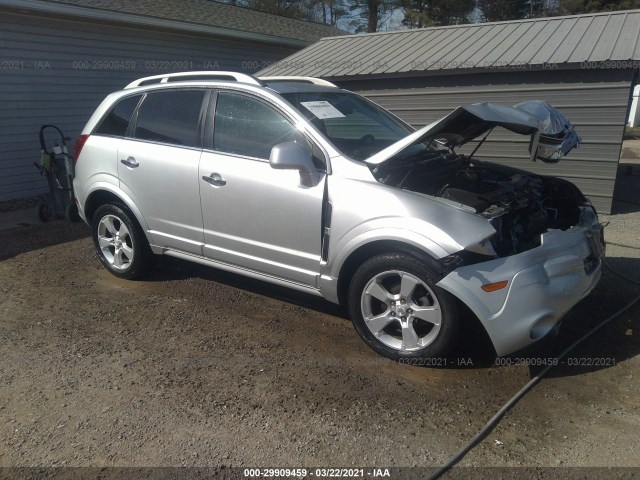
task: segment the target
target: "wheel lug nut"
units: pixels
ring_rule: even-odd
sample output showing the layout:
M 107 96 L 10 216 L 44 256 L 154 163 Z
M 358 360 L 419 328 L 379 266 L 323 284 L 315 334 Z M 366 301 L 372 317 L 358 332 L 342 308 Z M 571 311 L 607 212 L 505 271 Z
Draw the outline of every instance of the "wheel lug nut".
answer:
M 396 305 L 395 301 L 392 301 L 391 304 L 391 306 L 395 306 Z
M 405 304 L 406 302 L 403 298 L 401 301 L 402 304 Z
M 402 317 L 401 318 L 402 321 L 406 321 L 406 317 L 404 316 Z
M 412 314 L 413 312 L 413 310 L 412 309 L 408 309 L 407 312 L 408 314 Z

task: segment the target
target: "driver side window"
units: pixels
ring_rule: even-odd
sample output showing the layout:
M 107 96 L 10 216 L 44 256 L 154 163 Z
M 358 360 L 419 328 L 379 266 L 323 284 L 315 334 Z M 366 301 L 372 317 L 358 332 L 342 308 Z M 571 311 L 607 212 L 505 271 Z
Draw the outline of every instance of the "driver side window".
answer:
M 245 95 L 224 92 L 220 92 L 217 98 L 214 124 L 213 147 L 215 151 L 268 160 L 273 146 L 281 143 L 295 141 L 307 143 L 303 134 L 282 115 L 274 109 L 261 101 Z

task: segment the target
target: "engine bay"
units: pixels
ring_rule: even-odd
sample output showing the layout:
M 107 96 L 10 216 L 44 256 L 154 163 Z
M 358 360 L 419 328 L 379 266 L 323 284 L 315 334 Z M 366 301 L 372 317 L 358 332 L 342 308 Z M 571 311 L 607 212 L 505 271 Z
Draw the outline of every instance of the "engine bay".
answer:
M 391 162 L 378 166 L 372 170 L 378 181 L 391 186 L 444 199 L 470 207 L 490 222 L 497 232 L 491 240 L 495 251 L 500 257 L 522 252 L 540 245 L 540 235 L 549 229 L 567 229 L 577 224 L 580 218 L 580 206 L 588 202 L 575 185 L 565 180 L 554 177 L 539 175 L 503 165 L 482 161 L 448 150 L 426 151 L 423 158 L 409 162 Z

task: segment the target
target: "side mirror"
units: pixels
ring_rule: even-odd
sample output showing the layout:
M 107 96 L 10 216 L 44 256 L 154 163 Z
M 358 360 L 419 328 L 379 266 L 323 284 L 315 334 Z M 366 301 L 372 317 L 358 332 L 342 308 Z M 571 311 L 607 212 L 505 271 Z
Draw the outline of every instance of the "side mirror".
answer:
M 306 187 L 312 187 L 317 185 L 320 180 L 320 174 L 318 173 L 312 160 L 312 153 L 297 142 L 286 142 L 274 146 L 271 151 L 269 163 L 272 168 L 277 169 L 281 169 L 298 170 L 300 175 L 300 184 Z

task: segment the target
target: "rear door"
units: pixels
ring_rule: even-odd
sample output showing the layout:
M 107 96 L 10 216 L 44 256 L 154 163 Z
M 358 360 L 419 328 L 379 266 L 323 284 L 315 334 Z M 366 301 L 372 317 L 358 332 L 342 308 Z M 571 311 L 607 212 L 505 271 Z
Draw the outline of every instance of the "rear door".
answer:
M 213 131 L 205 131 L 206 145 L 202 155 L 199 175 L 205 239 L 204 254 L 211 258 L 315 288 L 319 273 L 321 254 L 321 216 L 326 175 L 322 173 L 320 182 L 312 187 L 301 186 L 299 172 L 292 170 L 274 170 L 268 161 L 271 148 L 276 144 L 291 141 L 303 142 L 310 148 L 309 141 L 284 114 L 262 99 L 243 93 L 220 91 L 217 96 Z
M 143 95 L 138 93 L 121 98 L 109 111 L 91 133 L 83 148 L 82 155 L 86 160 L 76 163 L 74 183 L 75 193 L 82 202 L 86 202 L 88 193 L 96 183 L 110 183 L 117 187 L 119 183 L 118 176 L 118 153 L 119 147 L 126 135 L 130 122 Z
M 204 110 L 210 92 L 205 89 L 171 89 L 147 93 L 133 118 L 128 137 L 123 140 L 118 150 L 118 171 L 121 189 L 129 195 L 142 213 L 149 227 L 154 245 L 202 255 L 203 229 L 199 190 L 198 168 L 201 152 L 201 130 Z

